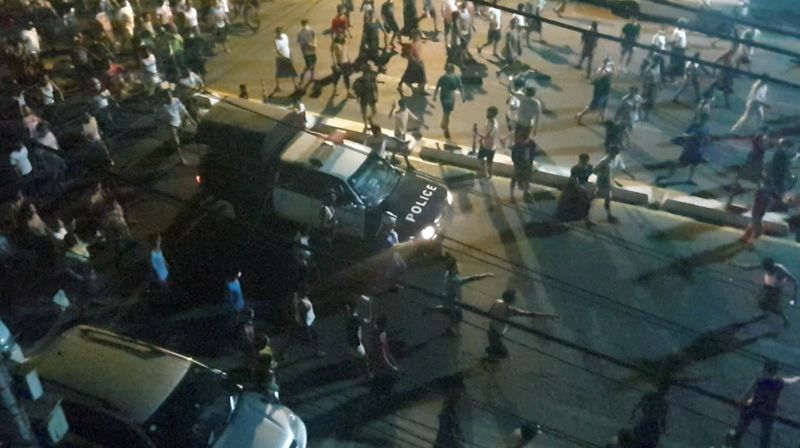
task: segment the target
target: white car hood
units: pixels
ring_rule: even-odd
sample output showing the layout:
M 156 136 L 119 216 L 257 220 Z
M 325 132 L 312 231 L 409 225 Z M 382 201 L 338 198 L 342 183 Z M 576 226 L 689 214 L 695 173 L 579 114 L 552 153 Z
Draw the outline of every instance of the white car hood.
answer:
M 224 432 L 213 446 L 219 448 L 306 448 L 306 429 L 304 423 L 287 407 L 279 403 L 273 402 L 263 395 L 251 392 L 245 392 L 239 398 L 236 409 L 232 418 Z M 296 445 L 291 444 L 296 441 Z

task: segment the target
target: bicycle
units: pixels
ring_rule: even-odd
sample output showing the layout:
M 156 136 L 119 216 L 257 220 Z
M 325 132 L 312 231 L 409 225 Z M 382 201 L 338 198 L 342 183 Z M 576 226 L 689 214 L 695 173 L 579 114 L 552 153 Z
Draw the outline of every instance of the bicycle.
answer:
M 241 14 L 244 24 L 254 32 L 257 32 L 261 25 L 260 8 L 260 0 L 233 0 L 231 3 L 230 17 L 234 20 Z

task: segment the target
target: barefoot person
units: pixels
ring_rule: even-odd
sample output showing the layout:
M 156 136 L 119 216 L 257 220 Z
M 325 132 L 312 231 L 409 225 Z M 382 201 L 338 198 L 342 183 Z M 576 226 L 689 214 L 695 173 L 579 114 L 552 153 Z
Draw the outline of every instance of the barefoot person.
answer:
M 517 295 L 515 289 L 508 289 L 502 295 L 502 299 L 498 300 L 493 304 L 488 313 L 492 319 L 487 332 L 488 340 L 488 345 L 485 350 L 488 355 L 492 358 L 503 359 L 508 357 L 508 350 L 503 341 L 503 336 L 507 329 L 507 325 L 505 321 L 510 318 L 519 316 L 554 319 L 559 319 L 558 315 L 542 313 L 521 309 L 513 306 Z

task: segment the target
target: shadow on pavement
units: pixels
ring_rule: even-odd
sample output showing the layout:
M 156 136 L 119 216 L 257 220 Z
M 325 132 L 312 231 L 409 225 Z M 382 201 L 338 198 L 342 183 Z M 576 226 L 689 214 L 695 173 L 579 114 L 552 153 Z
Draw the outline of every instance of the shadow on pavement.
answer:
M 729 243 L 697 253 L 690 256 L 677 259 L 665 267 L 646 273 L 640 275 L 635 278 L 635 282 L 648 282 L 660 276 L 669 275 L 677 275 L 691 282 L 694 278 L 694 269 L 708 265 L 722 262 L 728 260 L 747 248 L 746 245 L 737 240 Z
M 660 241 L 691 241 L 706 233 L 708 233 L 716 230 L 716 227 L 698 222 L 692 221 L 690 222 L 684 222 L 668 229 L 655 232 L 648 236 L 649 239 Z

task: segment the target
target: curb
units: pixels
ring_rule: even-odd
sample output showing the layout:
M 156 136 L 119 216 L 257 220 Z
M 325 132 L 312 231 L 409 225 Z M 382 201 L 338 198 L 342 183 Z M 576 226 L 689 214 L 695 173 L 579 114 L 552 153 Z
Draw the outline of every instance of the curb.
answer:
M 622 188 L 614 187 L 612 193 L 614 201 L 631 205 L 646 206 L 656 206 L 666 212 L 694 219 L 701 222 L 743 229 L 750 224 L 750 212 L 738 214 L 726 210 L 725 204 L 719 201 L 681 194 L 677 194 L 673 191 L 662 189 L 644 184 L 630 184 Z M 439 144 L 431 145 L 431 141 L 427 139 L 420 152 L 421 159 L 437 163 L 452 165 L 467 169 L 480 170 L 480 163 L 475 157 L 467 155 L 462 147 L 453 151 L 439 149 Z M 533 183 L 559 189 L 565 186 L 569 177 L 569 172 L 566 168 L 540 163 L 532 178 Z M 765 234 L 776 236 L 787 236 L 790 229 L 783 215 L 768 212 L 763 221 Z M 501 154 L 496 154 L 494 164 L 494 173 L 501 176 L 510 177 L 513 171 L 513 167 L 508 156 Z M 658 196 L 667 198 L 661 204 L 654 199 Z

